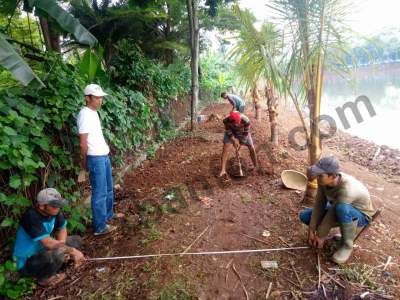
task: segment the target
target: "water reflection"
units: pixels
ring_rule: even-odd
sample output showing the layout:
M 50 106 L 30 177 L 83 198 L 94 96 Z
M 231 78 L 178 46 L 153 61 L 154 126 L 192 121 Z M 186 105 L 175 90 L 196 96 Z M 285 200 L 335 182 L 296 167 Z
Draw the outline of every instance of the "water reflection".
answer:
M 387 145 L 393 148 L 400 148 L 400 137 L 396 130 L 399 124 L 400 114 L 400 64 L 390 64 L 374 67 L 365 67 L 358 70 L 354 73 L 355 80 L 350 83 L 339 77 L 332 74 L 326 74 L 322 99 L 322 113 L 327 114 L 333 117 L 337 123 L 338 128 L 353 135 L 370 140 L 378 144 L 382 144 Z M 358 124 L 350 110 L 346 111 L 346 115 L 351 125 L 350 129 L 344 130 L 335 110 L 337 107 L 342 106 L 349 101 L 354 101 L 359 95 L 364 95 L 369 98 L 377 114 L 376 116 L 370 117 L 368 112 L 362 103 L 359 106 L 364 121 Z

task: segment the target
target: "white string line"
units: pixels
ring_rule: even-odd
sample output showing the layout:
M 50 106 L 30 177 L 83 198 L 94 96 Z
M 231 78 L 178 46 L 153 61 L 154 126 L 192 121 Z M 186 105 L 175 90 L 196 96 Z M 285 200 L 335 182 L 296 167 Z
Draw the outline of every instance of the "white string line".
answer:
M 286 251 L 291 250 L 295 250 L 310 249 L 306 245 L 301 247 L 278 248 L 268 249 L 254 249 L 242 250 L 220 251 L 196 252 L 169 253 L 159 254 L 138 255 L 132 256 L 106 257 L 94 258 L 88 258 L 87 261 L 94 261 L 111 260 L 134 259 L 146 258 L 159 257 L 171 256 L 196 255 L 221 255 L 225 254 L 246 253 L 269 252 Z

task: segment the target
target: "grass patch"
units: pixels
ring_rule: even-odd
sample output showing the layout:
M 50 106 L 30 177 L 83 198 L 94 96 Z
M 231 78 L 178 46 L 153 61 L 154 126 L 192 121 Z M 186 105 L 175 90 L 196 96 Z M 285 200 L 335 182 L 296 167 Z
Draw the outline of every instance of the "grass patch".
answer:
M 157 285 L 159 281 L 159 277 L 160 271 L 156 271 L 158 270 L 154 271 L 153 271 L 148 279 L 145 283 L 145 288 L 149 290 L 154 289 Z
M 190 300 L 195 299 L 187 285 L 187 284 L 179 280 L 168 284 L 162 288 L 162 289 L 156 297 L 152 298 L 152 300 Z
M 142 245 L 146 245 L 159 239 L 160 239 L 161 235 L 161 233 L 155 224 L 150 224 L 149 228 L 147 229 L 142 229 L 142 233 L 147 237 L 145 239 L 141 240 Z
M 154 214 L 156 211 L 156 207 L 152 205 L 152 204 L 148 202 L 143 202 L 145 203 L 140 204 L 139 207 L 140 212 L 147 214 Z
M 271 194 L 266 194 L 268 195 L 264 195 L 258 198 L 259 201 L 263 203 L 267 204 L 269 203 L 274 204 L 274 205 L 279 203 L 279 200 L 275 195 Z
M 86 292 L 82 296 L 83 299 L 94 300 L 121 300 L 130 299 L 125 296 L 130 289 L 137 284 L 134 277 L 129 277 L 124 271 L 111 287 L 106 287 L 109 285 L 105 284 L 104 287 L 106 289 L 99 289 L 93 293 Z
M 373 267 L 363 264 L 355 264 L 347 266 L 346 266 L 342 269 L 347 279 L 352 282 L 359 283 L 362 285 L 366 285 L 372 289 L 377 289 L 379 286 L 373 273 L 374 271 Z
M 241 193 L 240 196 L 240 201 L 244 204 L 246 205 L 252 202 L 252 199 L 250 195 L 246 193 Z
M 156 155 L 156 153 L 159 147 L 157 144 L 154 144 L 150 146 L 147 150 L 147 158 L 150 159 L 154 158 Z
M 158 208 L 160 208 L 160 212 L 164 214 L 169 213 L 179 213 L 182 209 L 187 208 L 187 203 L 185 200 L 185 195 L 188 196 L 189 194 L 187 188 L 183 185 L 177 185 L 179 186 L 174 186 L 169 188 L 165 193 L 163 197 L 163 199 L 164 203 Z

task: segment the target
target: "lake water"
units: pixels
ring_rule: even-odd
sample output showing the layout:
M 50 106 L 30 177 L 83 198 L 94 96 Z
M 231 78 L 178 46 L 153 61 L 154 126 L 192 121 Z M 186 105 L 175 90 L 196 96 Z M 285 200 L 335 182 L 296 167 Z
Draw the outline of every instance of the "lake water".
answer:
M 350 84 L 336 75 L 330 74 L 326 74 L 324 81 L 324 87 L 323 91 L 321 113 L 326 114 L 334 118 L 338 128 L 348 133 L 374 142 L 381 145 L 386 145 L 390 147 L 400 149 L 400 135 L 399 131 L 400 119 L 400 64 L 390 64 L 371 67 L 364 67 L 357 70 L 354 74 L 354 82 Z M 360 103 L 358 107 L 363 119 L 359 124 L 356 120 L 350 109 L 346 109 L 345 113 L 350 124 L 350 128 L 344 129 L 341 121 L 336 111 L 336 107 L 341 107 L 349 101 L 354 102 L 361 95 L 368 97 L 376 113 L 372 118 L 363 103 Z

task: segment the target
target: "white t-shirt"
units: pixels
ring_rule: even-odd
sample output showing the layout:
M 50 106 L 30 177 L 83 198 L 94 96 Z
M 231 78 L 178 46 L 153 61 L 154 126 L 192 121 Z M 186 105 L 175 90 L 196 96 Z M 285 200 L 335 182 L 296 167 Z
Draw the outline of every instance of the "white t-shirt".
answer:
M 91 109 L 87 107 L 81 109 L 78 115 L 77 121 L 77 125 L 79 134 L 88 134 L 88 151 L 87 155 L 99 156 L 102 155 L 108 155 L 110 150 L 105 140 L 102 132 L 100 120 L 97 111 Z

